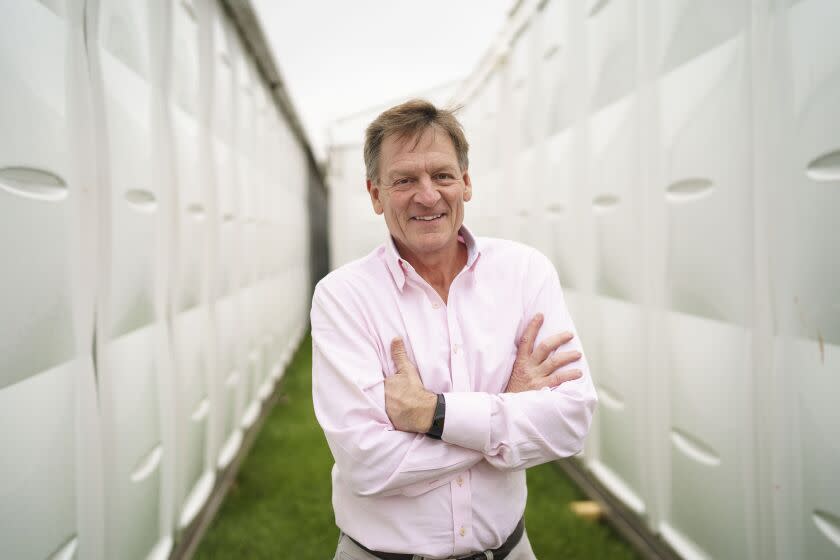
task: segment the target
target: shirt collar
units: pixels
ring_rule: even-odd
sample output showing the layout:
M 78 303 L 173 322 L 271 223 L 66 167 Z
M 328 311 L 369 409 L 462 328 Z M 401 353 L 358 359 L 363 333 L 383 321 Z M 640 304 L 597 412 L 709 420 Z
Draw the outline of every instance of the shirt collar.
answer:
M 404 259 L 400 255 L 393 239 L 389 233 L 386 241 L 384 254 L 386 265 L 395 283 L 401 292 L 407 280 L 406 273 L 408 269 L 412 269 L 411 265 Z M 468 259 L 466 265 L 467 270 L 472 270 L 481 254 L 480 247 L 477 240 L 465 225 L 462 225 L 458 233 L 458 240 L 466 245 L 468 253 Z

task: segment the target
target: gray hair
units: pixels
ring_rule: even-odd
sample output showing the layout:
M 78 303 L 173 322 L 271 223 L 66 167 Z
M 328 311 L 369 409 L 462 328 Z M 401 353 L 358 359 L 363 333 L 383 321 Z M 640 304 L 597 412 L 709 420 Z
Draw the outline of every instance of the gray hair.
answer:
M 368 127 L 365 134 L 364 157 L 367 179 L 376 185 L 379 181 L 379 163 L 382 145 L 386 138 L 393 135 L 398 139 L 414 138 L 429 128 L 439 128 L 448 134 L 454 147 L 461 172 L 467 171 L 469 162 L 468 157 L 469 146 L 462 126 L 455 116 L 460 107 L 451 110 L 439 109 L 427 100 L 413 99 L 388 109 L 379 115 Z

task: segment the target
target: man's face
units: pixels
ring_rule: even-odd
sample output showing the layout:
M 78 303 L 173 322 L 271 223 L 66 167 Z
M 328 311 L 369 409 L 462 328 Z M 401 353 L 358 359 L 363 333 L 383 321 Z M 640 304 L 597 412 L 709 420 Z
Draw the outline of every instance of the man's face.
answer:
M 376 214 L 383 214 L 389 231 L 405 258 L 441 255 L 457 244 L 457 233 L 463 222 L 465 202 L 471 199 L 471 182 L 467 172 L 461 173 L 454 147 L 448 134 L 437 128 L 432 127 L 421 133 L 420 137 L 398 140 L 391 136 L 385 138 L 381 148 L 378 183 L 366 182 Z

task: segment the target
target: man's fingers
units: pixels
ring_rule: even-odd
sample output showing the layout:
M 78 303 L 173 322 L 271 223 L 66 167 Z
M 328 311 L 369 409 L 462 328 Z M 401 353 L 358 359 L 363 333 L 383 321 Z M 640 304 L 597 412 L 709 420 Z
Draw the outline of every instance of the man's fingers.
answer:
M 557 371 L 546 377 L 543 383 L 543 387 L 555 387 L 560 385 L 565 382 L 574 380 L 580 378 L 583 373 L 579 370 L 569 370 L 565 371 Z
M 545 361 L 549 355 L 562 345 L 567 343 L 575 336 L 570 332 L 564 332 L 558 334 L 552 335 L 544 339 L 533 351 L 533 357 L 536 363 L 540 364 Z
M 392 359 L 396 367 L 396 372 L 401 373 L 405 371 L 405 365 L 409 362 L 403 340 L 398 336 L 391 341 L 391 351 Z
M 535 340 L 544 319 L 542 314 L 538 313 L 530 321 L 517 345 L 518 348 L 517 353 L 518 357 L 523 358 L 527 358 L 532 354 Z
M 575 351 L 561 352 L 557 352 L 550 356 L 539 365 L 539 369 L 544 376 L 549 375 L 561 368 L 577 361 L 583 356 L 579 351 L 573 350 Z

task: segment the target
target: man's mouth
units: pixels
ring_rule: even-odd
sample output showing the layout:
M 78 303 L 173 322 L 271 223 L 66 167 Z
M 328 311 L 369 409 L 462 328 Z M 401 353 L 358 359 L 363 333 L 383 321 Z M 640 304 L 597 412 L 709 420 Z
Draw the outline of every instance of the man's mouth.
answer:
M 445 215 L 445 214 L 440 213 L 442 214 L 437 214 L 425 216 L 415 216 L 410 219 L 420 221 L 427 222 L 431 222 L 436 220 L 439 219 Z

